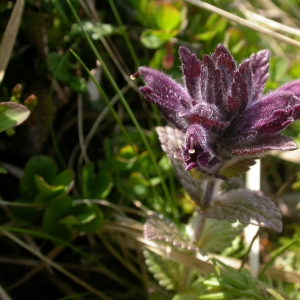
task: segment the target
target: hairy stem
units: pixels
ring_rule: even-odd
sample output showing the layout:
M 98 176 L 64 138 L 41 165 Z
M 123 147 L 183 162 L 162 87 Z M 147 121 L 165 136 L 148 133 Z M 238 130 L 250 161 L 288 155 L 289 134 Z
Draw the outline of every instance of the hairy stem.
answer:
M 192 242 L 193 244 L 197 244 L 205 226 L 205 223 L 206 219 L 203 215 L 199 214 L 197 218 L 196 224 L 193 235 L 192 240 Z
M 208 180 L 205 190 L 203 198 L 201 205 L 202 209 L 210 206 L 213 200 L 216 193 L 219 180 L 216 179 Z M 206 217 L 199 213 L 196 223 L 193 236 L 192 239 L 192 243 L 196 245 L 200 238 L 205 226 Z

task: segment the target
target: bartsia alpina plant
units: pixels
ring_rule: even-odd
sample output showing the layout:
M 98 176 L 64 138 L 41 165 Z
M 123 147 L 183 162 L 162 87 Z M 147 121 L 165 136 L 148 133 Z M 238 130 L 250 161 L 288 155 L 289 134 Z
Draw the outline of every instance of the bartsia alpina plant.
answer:
M 275 150 L 293 150 L 298 147 L 290 138 L 279 133 L 296 119 L 300 118 L 300 80 L 293 81 L 265 95 L 262 94 L 268 75 L 270 54 L 269 50 L 263 50 L 253 55 L 238 65 L 228 50 L 220 43 L 212 55 L 204 55 L 202 62 L 185 47 L 181 46 L 179 52 L 182 64 L 183 83 L 179 83 L 163 73 L 147 67 L 140 67 L 139 72 L 147 85 L 140 88 L 145 98 L 156 105 L 164 117 L 176 128 L 184 133 L 184 141 L 179 149 L 174 149 L 174 157 L 183 162 L 186 171 L 194 169 L 213 176 L 219 177 L 220 170 L 228 160 L 234 157 L 260 157 L 267 152 Z
M 293 81 L 282 86 L 276 90 L 265 94 L 263 92 L 268 76 L 270 54 L 269 50 L 262 50 L 237 64 L 228 50 L 220 43 L 212 55 L 204 55 L 203 60 L 199 60 L 192 52 L 185 47 L 181 46 L 179 52 L 182 64 L 183 82 L 178 82 L 160 71 L 145 67 L 140 67 L 137 73 L 141 75 L 146 85 L 139 89 L 147 100 L 155 104 L 161 113 L 169 122 L 168 126 L 156 128 L 163 149 L 172 161 L 178 176 L 186 191 L 198 206 L 200 212 L 192 242 L 196 244 L 203 229 L 205 218 L 212 218 L 234 222 L 238 220 L 244 224 L 254 224 L 271 228 L 276 231 L 282 231 L 281 215 L 279 210 L 274 203 L 260 192 L 256 192 L 245 189 L 240 189 L 220 192 L 219 187 L 220 179 L 227 179 L 241 174 L 249 169 L 255 162 L 254 160 L 271 151 L 279 150 L 284 151 L 297 149 L 297 145 L 292 139 L 279 133 L 295 120 L 300 118 L 300 80 Z M 145 238 L 163 238 L 156 231 L 155 227 L 150 220 L 145 226 Z

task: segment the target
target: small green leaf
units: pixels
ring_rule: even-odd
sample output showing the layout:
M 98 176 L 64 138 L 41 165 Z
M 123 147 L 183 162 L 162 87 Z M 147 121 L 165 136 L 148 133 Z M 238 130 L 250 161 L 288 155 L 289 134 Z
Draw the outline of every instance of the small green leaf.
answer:
M 65 186 L 65 189 L 68 190 L 73 186 L 74 182 L 74 172 L 68 168 L 57 175 L 50 183 L 53 186 Z
M 157 255 L 145 249 L 143 252 L 145 258 L 145 262 L 148 267 L 149 271 L 152 273 L 156 280 L 158 280 L 159 284 L 168 290 L 176 290 L 174 291 L 186 290 L 186 286 L 189 286 L 190 282 L 189 283 L 190 274 L 191 270 L 189 268 L 182 265 L 176 262 L 168 260 Z
M 236 177 L 241 175 L 243 173 L 247 172 L 250 168 L 252 166 L 256 163 L 254 159 L 250 158 L 245 158 L 247 159 L 241 159 L 234 163 L 230 165 L 229 166 L 225 164 L 225 165 L 221 170 L 220 174 L 228 178 Z
M 61 224 L 65 224 L 63 225 L 69 226 L 85 224 L 90 222 L 96 218 L 96 215 L 94 211 L 88 211 L 90 212 L 82 213 L 80 214 L 75 216 L 73 215 L 69 215 L 58 222 Z M 73 213 L 74 213 L 73 209 L 72 212 Z
M 38 193 L 34 200 L 35 203 L 49 203 L 54 200 L 60 198 L 67 195 L 65 186 L 52 186 L 45 182 L 43 178 L 39 176 L 35 175 L 35 181 L 37 189 L 38 189 Z
M 57 166 L 53 159 L 49 157 L 45 156 L 35 156 L 29 160 L 26 165 L 24 172 L 24 176 L 21 181 L 21 190 L 26 199 L 33 199 L 38 193 L 38 189 L 36 185 L 35 178 L 36 175 L 41 177 L 46 182 L 51 182 L 55 177 L 57 173 Z
M 87 233 L 92 233 L 99 229 L 102 226 L 103 222 L 103 216 L 102 212 L 98 206 L 93 204 L 86 204 L 86 203 L 81 205 L 77 205 L 73 208 L 71 212 L 76 218 L 76 219 L 80 221 L 80 224 L 76 225 L 72 226 L 79 231 Z
M 109 193 L 112 187 L 112 182 L 110 176 L 105 172 L 100 172 L 96 174 L 94 174 L 94 164 L 92 163 L 87 165 L 86 165 L 83 170 L 83 184 L 82 182 L 83 196 L 86 198 L 90 198 L 101 199 L 106 197 Z
M 86 85 L 83 81 L 82 79 L 78 78 L 74 75 L 72 74 L 72 70 L 73 66 L 69 59 L 69 53 L 67 53 L 63 56 L 55 52 L 51 52 L 47 57 L 47 64 L 50 71 L 58 80 L 67 84 L 76 92 L 81 93 L 86 91 Z
M 200 41 L 208 41 L 213 39 L 216 34 L 216 32 L 214 31 L 208 31 L 195 35 L 195 38 Z
M 47 209 L 45 211 L 43 219 L 43 228 L 45 232 L 58 238 L 68 241 L 72 240 L 72 234 L 70 230 L 63 224 L 58 223 L 63 219 L 70 214 L 73 208 L 73 201 L 71 197 L 66 197 L 62 199 L 57 199 L 51 202 Z
M 232 242 L 236 237 L 238 235 L 242 232 L 243 226 L 239 224 L 233 224 L 224 220 L 206 219 L 205 226 L 201 238 L 197 243 L 197 246 L 201 249 L 208 252 L 217 253 L 221 253 L 225 249 L 230 246 L 231 246 Z M 194 227 L 198 216 L 190 218 L 192 219 L 188 222 Z
M 12 102 L 4 102 L 0 103 L 0 132 L 4 131 L 10 128 L 18 125 L 22 123 L 29 117 L 30 111 L 24 106 L 20 104 Z
M 135 159 L 136 159 L 137 154 L 138 150 L 138 147 L 135 145 L 132 146 L 128 145 L 123 147 L 119 150 L 117 157 L 118 160 L 124 162 L 122 161 L 127 162 L 128 160 Z
M 140 173 L 134 172 L 130 174 L 129 183 L 129 184 L 133 186 L 136 185 L 141 185 L 147 187 L 149 187 L 150 186 L 149 181 L 145 179 L 145 177 Z
M 170 31 L 158 30 L 148 29 L 144 31 L 143 32 L 140 38 L 141 41 L 144 46 L 150 49 L 156 49 L 160 47 L 165 43 L 178 34 L 177 30 Z
M 151 26 L 153 29 L 164 30 L 169 31 L 179 29 L 181 24 L 181 14 L 179 10 L 174 6 L 170 3 L 159 1 L 154 1 L 150 2 L 147 8 L 148 12 L 148 16 Z

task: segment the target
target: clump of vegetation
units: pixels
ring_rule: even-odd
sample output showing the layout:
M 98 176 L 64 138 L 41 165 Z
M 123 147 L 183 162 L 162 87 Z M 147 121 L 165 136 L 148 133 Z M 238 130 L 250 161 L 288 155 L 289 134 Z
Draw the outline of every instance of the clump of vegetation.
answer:
M 0 299 L 66 299 L 299 299 L 299 166 L 298 151 L 277 152 L 297 149 L 299 142 L 299 81 L 300 75 L 298 6 L 293 1 L 275 2 L 240 1 L 234 5 L 230 2 L 181 0 L 161 1 L 152 0 L 60 1 L 18 1 L 1 3 L 0 86 L 1 176 L 0 187 L 0 263 L 4 271 L 0 273 Z M 257 159 L 261 157 L 261 192 L 245 189 L 245 174 Z M 259 246 L 258 265 L 254 266 L 251 249 L 245 228 L 249 223 L 260 227 L 251 239 Z

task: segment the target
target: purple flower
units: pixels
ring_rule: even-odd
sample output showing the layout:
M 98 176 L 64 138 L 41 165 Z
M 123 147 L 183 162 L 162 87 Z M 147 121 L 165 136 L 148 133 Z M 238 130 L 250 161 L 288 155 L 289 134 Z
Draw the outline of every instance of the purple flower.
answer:
M 237 65 L 229 51 L 223 45 L 219 44 L 212 56 L 204 55 L 202 62 L 185 47 L 181 46 L 179 52 L 182 64 L 183 84 L 179 83 L 163 73 L 147 67 L 140 67 L 139 72 L 147 85 L 140 89 L 146 99 L 156 105 L 165 118 L 185 135 L 184 141 L 180 149 L 174 149 L 174 156 L 183 162 L 186 171 L 196 168 L 204 173 L 217 176 L 220 169 L 227 161 L 235 157 L 259 157 L 268 151 L 277 150 L 293 150 L 298 147 L 290 138 L 279 133 L 296 119 L 300 118 L 300 80 L 293 81 L 265 95 L 262 94 L 268 75 L 270 53 L 267 49 L 260 51 Z

